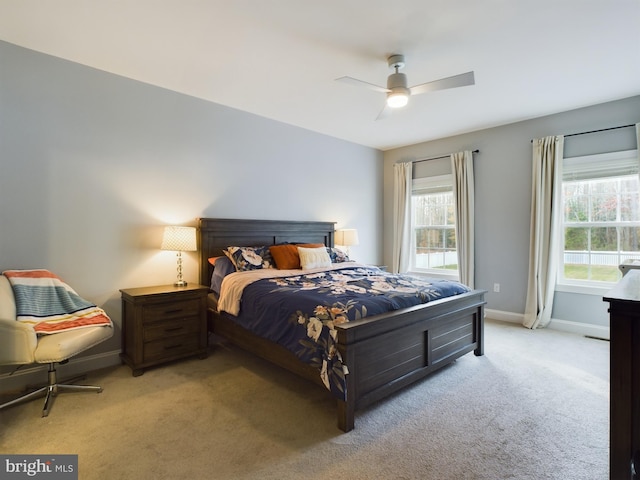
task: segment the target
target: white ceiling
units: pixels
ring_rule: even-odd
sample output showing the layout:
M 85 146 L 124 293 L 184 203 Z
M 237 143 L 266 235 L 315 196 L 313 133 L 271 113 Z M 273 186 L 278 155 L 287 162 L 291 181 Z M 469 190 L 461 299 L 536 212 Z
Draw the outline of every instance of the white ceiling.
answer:
M 577 108 L 640 94 L 640 0 L 123 0 L 0 0 L 0 40 L 328 135 L 384 150 Z M 385 94 L 333 81 L 345 75 L 383 86 L 390 71 L 385 60 L 392 53 L 405 54 L 409 86 L 473 70 L 476 85 L 411 97 L 409 106 L 383 120 L 375 120 L 383 106 Z

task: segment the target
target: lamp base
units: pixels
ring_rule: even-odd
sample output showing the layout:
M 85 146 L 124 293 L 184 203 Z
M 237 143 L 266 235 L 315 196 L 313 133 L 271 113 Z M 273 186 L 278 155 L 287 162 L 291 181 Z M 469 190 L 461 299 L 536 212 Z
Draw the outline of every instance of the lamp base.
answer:
M 187 286 L 187 282 L 185 281 L 179 280 L 181 281 L 176 281 L 173 285 L 177 287 L 183 287 Z

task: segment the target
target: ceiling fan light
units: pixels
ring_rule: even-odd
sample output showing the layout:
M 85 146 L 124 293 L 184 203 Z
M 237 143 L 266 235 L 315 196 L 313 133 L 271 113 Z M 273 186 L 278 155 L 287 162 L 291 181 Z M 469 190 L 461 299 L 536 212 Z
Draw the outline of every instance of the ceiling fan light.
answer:
M 409 97 L 408 92 L 400 90 L 398 91 L 392 91 L 387 94 L 387 105 L 391 108 L 401 108 L 407 105 Z

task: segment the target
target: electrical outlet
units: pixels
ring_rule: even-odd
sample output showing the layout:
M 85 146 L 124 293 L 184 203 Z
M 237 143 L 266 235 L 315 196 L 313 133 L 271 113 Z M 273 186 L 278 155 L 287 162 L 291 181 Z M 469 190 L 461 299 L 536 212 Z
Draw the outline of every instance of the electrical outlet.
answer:
M 494 283 L 493 291 L 496 293 L 499 293 L 500 291 L 500 284 L 498 283 Z

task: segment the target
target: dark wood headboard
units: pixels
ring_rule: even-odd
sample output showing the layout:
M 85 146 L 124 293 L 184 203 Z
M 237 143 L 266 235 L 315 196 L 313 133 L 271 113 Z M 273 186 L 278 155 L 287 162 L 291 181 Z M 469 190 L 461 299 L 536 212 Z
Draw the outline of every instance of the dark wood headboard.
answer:
M 199 274 L 199 283 L 203 285 L 210 285 L 213 268 L 208 262 L 208 258 L 224 255 L 223 250 L 229 246 L 250 246 L 273 245 L 281 243 L 323 243 L 329 247 L 334 247 L 334 238 L 335 222 L 261 220 L 200 218 L 198 222 Z

